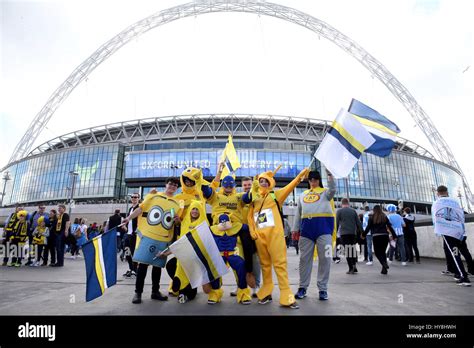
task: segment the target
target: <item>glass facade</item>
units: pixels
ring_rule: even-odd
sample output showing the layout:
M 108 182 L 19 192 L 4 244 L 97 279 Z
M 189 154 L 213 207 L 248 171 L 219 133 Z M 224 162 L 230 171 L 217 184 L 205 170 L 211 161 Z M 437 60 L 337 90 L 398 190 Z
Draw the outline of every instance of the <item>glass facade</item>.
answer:
M 466 208 L 466 201 L 464 197 L 463 184 L 461 176 L 451 168 L 438 162 L 405 153 L 393 151 L 390 156 L 383 158 L 364 153 L 356 166 L 348 177 L 349 194 L 351 198 L 379 200 L 402 200 L 407 202 L 432 203 L 435 198 L 434 188 L 441 184 L 447 186 L 451 196 L 457 196 L 460 187 L 462 191 L 463 204 Z M 344 196 L 347 191 L 346 179 L 337 179 L 338 196 Z M 327 179 L 324 171 L 323 171 L 323 180 Z
M 217 166 L 223 150 L 217 149 L 186 151 L 181 150 L 167 151 L 147 151 L 126 153 L 125 158 L 125 179 L 165 178 L 171 176 L 177 176 L 182 170 L 188 166 L 194 166 L 202 169 L 205 177 L 214 177 L 216 174 Z M 236 150 L 242 167 L 236 172 L 237 176 L 254 176 L 264 171 L 273 170 L 281 164 L 281 169 L 277 172 L 276 177 L 285 178 L 289 178 L 294 177 L 311 162 L 311 152 L 300 152 L 253 150 Z
M 44 154 L 33 158 L 22 161 L 8 168 L 11 179 L 7 184 L 4 205 L 14 204 L 18 202 L 51 201 L 69 199 L 74 176 L 69 173 L 73 171 L 78 173 L 75 185 L 74 199 L 102 197 L 120 197 L 123 173 L 123 147 L 118 144 L 111 145 L 92 146 L 76 149 Z
M 105 198 L 123 198 L 125 194 L 137 191 L 136 187 L 125 188 L 125 182 L 141 187 L 145 193 L 159 181 L 171 176 L 178 176 L 187 165 L 202 168 L 205 178 L 214 178 L 225 143 L 199 140 L 193 143 L 174 143 L 175 149 L 170 148 L 173 143 L 147 144 L 137 151 L 135 145 L 126 147 L 120 144 L 89 146 L 68 150 L 46 153 L 21 161 L 7 169 L 11 178 L 6 183 L 4 206 L 22 202 L 66 200 L 70 193 L 67 189 L 72 186 L 70 171 L 78 172 L 74 195 L 74 199 Z M 363 153 L 361 159 L 351 173 L 347 181 L 343 179 L 337 180 L 338 198 L 345 196 L 348 189 L 351 200 L 379 202 L 401 200 L 414 203 L 431 204 L 435 197 L 433 189 L 442 184 L 447 186 L 452 197 L 458 197 L 458 192 L 461 188 L 462 204 L 467 207 L 461 176 L 448 166 L 436 161 L 408 153 L 393 150 L 391 157 L 382 158 Z M 278 179 L 288 182 L 312 161 L 313 145 L 302 145 L 298 147 L 282 141 L 280 146 L 275 145 L 275 141 L 263 142 L 248 142 L 234 140 L 241 166 L 236 173 L 238 177 L 248 176 L 252 177 L 264 171 L 273 170 L 281 163 L 282 167 L 276 175 L 277 186 L 281 186 Z M 304 188 L 297 188 L 294 193 L 288 197 L 287 203 L 297 198 Z M 323 183 L 326 184 L 325 170 L 322 169 Z M 321 164 L 317 162 L 316 167 L 320 168 Z

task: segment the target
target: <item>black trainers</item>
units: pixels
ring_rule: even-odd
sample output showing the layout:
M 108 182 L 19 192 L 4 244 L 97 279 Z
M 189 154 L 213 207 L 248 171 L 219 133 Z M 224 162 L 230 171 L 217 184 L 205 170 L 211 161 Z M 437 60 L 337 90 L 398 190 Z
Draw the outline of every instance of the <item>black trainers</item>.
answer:
M 157 291 L 159 292 L 152 292 L 151 295 L 151 299 L 162 301 L 166 301 L 168 300 L 168 296 L 161 294 L 161 292 Z
M 470 287 L 471 285 L 471 284 L 470 280 L 466 277 L 467 278 L 463 278 L 457 281 L 457 285 L 461 286 Z
M 382 267 L 381 274 L 386 275 L 388 272 L 386 267 L 384 267 L 386 266 Z
M 358 269 L 355 267 L 354 266 L 353 271 L 354 273 L 358 273 Z
M 134 304 L 138 304 L 142 302 L 141 298 L 141 294 L 135 293 L 134 298 L 133 296 L 132 303 Z
M 132 271 L 128 270 L 123 274 L 123 277 L 128 278 L 132 277 L 131 276 L 131 272 Z
M 245 305 L 249 305 L 253 302 L 250 300 L 244 300 L 240 302 L 240 304 Z
M 299 304 L 298 306 L 297 302 L 295 302 L 293 303 L 288 306 L 287 307 L 291 309 L 299 309 Z
M 261 300 L 258 301 L 258 304 L 264 305 L 272 302 L 272 297 L 273 296 L 269 295 L 267 296 Z
M 444 275 L 452 275 L 453 273 L 447 270 L 444 270 L 440 272 Z

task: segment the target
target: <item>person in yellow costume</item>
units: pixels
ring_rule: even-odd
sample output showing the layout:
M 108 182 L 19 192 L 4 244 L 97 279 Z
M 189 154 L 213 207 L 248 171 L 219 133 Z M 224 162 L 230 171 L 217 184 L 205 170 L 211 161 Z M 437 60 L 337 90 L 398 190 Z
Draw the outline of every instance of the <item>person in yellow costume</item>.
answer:
M 251 236 L 256 242 L 257 250 L 261 265 L 263 277 L 263 283 L 257 294 L 259 300 L 258 304 L 266 304 L 272 301 L 273 282 L 272 275 L 272 265 L 277 277 L 280 290 L 280 305 L 295 309 L 299 308 L 294 296 L 290 288 L 288 279 L 286 247 L 283 229 L 283 222 L 280 208 L 288 196 L 294 189 L 306 176 L 309 171 L 308 168 L 303 169 L 294 180 L 284 187 L 273 192 L 275 185 L 274 175 L 279 168 L 274 171 L 265 172 L 257 176 L 253 183 L 251 192 L 243 195 L 242 199 L 244 203 L 250 203 L 248 219 Z
M 202 211 L 200 215 L 200 219 L 206 219 L 205 200 L 202 191 L 202 185 L 209 185 L 208 181 L 204 180 L 202 170 L 194 167 L 187 167 L 180 176 L 180 180 L 182 192 L 176 195 L 174 198 L 183 202 L 182 213 L 180 217 L 181 222 L 179 230 L 178 239 L 189 231 L 190 211 L 191 202 L 196 201 L 201 205 Z M 178 296 L 179 303 L 184 303 L 194 298 L 197 293 L 197 289 L 192 289 L 185 273 L 176 258 L 172 258 L 168 262 L 166 266 L 167 271 L 172 281 L 169 288 L 169 295 Z M 184 224 L 184 220 L 189 222 Z
M 28 235 L 27 236 L 28 230 L 28 222 L 27 218 L 28 214 L 26 210 L 22 210 L 16 213 L 18 221 L 13 228 L 13 233 L 10 239 L 12 245 L 16 246 L 17 250 L 17 257 L 12 257 L 12 262 L 10 266 L 20 267 L 21 265 L 23 250 L 23 246 L 25 245 Z
M 50 233 L 49 229 L 46 225 L 44 216 L 40 216 L 37 221 L 38 224 L 32 234 L 33 239 L 32 242 L 36 247 L 36 261 L 32 263 L 32 267 L 39 267 L 44 248 L 47 243 L 47 239 Z
M 253 287 L 255 286 L 255 278 L 252 273 L 253 267 L 252 261 L 252 256 L 254 249 L 247 224 L 243 224 L 242 207 L 242 197 L 243 193 L 237 193 L 235 178 L 231 175 L 225 176 L 220 184 L 221 174 L 225 164 L 221 162 L 216 176 L 210 186 L 202 185 L 203 196 L 212 207 L 211 213 L 213 227 L 220 224 L 219 218 L 224 214 L 231 216 L 232 230 L 237 231 L 231 235 L 235 234 L 236 240 L 236 255 L 239 255 L 245 262 L 245 268 L 247 272 L 246 278 L 248 283 Z M 236 275 L 237 282 L 239 282 L 238 276 Z M 218 192 L 219 183 L 221 187 Z
M 173 264 L 169 262 L 166 267 L 169 275 L 172 279 L 172 291 L 178 293 L 178 303 L 185 303 L 195 298 L 197 292 L 197 288 L 192 288 L 188 278 L 184 270 L 179 261 L 173 265 Z M 181 223 L 181 233 L 180 237 L 193 230 L 203 222 L 207 220 L 206 214 L 202 202 L 197 200 L 191 200 Z M 171 251 L 166 250 L 160 254 L 159 257 L 165 257 L 171 254 Z

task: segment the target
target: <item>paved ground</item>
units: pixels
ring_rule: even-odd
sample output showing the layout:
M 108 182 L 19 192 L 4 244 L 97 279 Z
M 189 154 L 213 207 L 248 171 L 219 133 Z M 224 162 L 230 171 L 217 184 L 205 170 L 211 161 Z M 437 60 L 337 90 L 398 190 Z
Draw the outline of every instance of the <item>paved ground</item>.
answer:
M 258 305 L 256 299 L 251 306 L 238 305 L 229 293 L 234 287 L 232 274 L 227 274 L 224 278 L 224 294 L 223 302 L 214 306 L 206 305 L 207 298 L 201 291 L 194 301 L 184 304 L 178 304 L 176 298 L 170 297 L 166 303 L 149 299 L 151 275 L 149 270 L 142 304 L 134 306 L 131 302 L 134 291 L 134 280 L 128 280 L 121 277 L 127 268 L 126 263 L 119 262 L 118 271 L 119 277 L 117 285 L 107 290 L 103 296 L 89 303 L 85 303 L 85 271 L 84 260 L 80 258 L 75 260 L 66 259 L 64 268 L 40 267 L 36 268 L 26 267 L 16 268 L 0 267 L 0 315 L 183 315 L 376 315 L 474 315 L 474 287 L 468 288 L 457 286 L 451 277 L 441 275 L 440 271 L 446 267 L 443 260 L 422 259 L 422 263 L 403 267 L 395 261 L 390 268 L 388 276 L 380 275 L 380 265 L 375 261 L 374 266 L 366 266 L 364 262 L 359 262 L 357 275 L 346 275 L 347 266 L 344 260 L 339 264 L 332 264 L 329 291 L 330 301 L 322 302 L 317 299 L 316 279 L 317 262 L 313 270 L 313 278 L 308 297 L 299 301 L 300 309 L 295 311 L 278 306 L 278 287 L 275 287 L 273 303 L 266 305 Z M 296 292 L 298 285 L 298 257 L 293 249 L 289 249 L 288 257 L 291 288 Z M 162 280 L 162 289 L 166 290 L 169 283 L 169 277 L 163 271 Z

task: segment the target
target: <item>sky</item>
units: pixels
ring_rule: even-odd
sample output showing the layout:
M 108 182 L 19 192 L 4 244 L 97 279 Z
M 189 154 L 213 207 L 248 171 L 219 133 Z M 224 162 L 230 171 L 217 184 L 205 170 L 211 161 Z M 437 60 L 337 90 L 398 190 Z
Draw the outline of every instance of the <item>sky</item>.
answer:
M 352 98 L 361 100 L 394 121 L 401 130 L 400 136 L 423 146 L 436 155 L 429 142 L 410 115 L 384 85 L 370 74 L 361 64 L 330 41 L 300 26 L 276 18 L 240 13 L 218 13 L 186 18 L 156 28 L 134 39 L 101 64 L 76 88 L 55 113 L 33 147 L 68 132 L 109 123 L 149 117 L 202 113 L 259 113 L 333 120 L 341 107 L 347 108 Z M 474 162 L 472 158 L 474 75 L 474 27 L 472 20 L 474 2 L 467 0 L 354 0 L 274 0 L 273 2 L 300 10 L 329 24 L 359 44 L 380 62 L 407 88 L 431 119 L 448 144 L 474 191 Z M 6 165 L 15 146 L 48 99 L 73 70 L 103 44 L 128 26 L 155 13 L 188 1 L 154 0 L 90 0 L 10 1 L 0 0 L 0 125 L 2 132 L 0 139 L 0 168 Z

